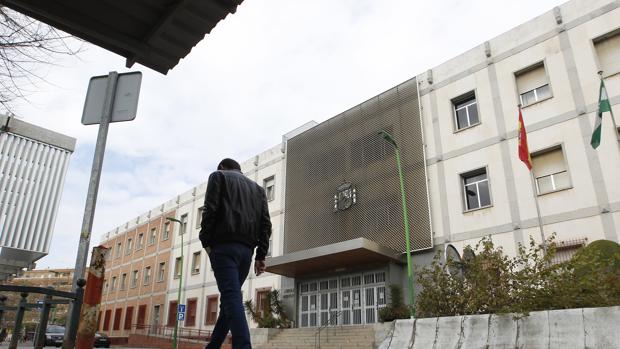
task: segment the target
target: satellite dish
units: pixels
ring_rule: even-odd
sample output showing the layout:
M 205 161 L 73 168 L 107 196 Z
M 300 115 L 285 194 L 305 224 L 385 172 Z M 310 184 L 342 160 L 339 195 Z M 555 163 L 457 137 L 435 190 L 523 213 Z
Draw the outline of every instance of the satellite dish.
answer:
M 454 277 L 461 277 L 463 273 L 462 265 L 463 266 L 461 257 L 456 248 L 451 244 L 447 244 L 445 248 L 444 261 L 444 265 L 447 265 L 447 269 L 449 274 Z

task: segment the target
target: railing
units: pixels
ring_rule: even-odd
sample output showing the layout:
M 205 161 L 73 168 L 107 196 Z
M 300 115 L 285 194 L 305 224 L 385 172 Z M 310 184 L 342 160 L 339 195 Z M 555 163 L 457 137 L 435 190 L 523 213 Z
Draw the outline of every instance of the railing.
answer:
M 171 340 L 173 336 L 174 326 L 158 325 L 132 324 L 132 329 L 131 333 L 146 336 L 147 338 L 167 339 Z M 179 341 L 195 341 L 204 343 L 210 341 L 212 333 L 212 330 L 196 329 L 184 327 L 178 327 L 177 337 Z M 231 336 L 228 336 L 226 342 L 230 343 Z
M 51 308 L 57 304 L 66 304 L 73 303 L 72 310 L 71 322 L 68 326 L 68 338 L 65 337 L 63 341 L 63 348 L 68 349 L 74 349 L 77 332 L 84 291 L 83 287 L 87 282 L 83 279 L 79 279 L 77 283 L 77 288 L 76 292 L 69 292 L 59 291 L 49 288 L 27 286 L 7 285 L 0 285 L 0 324 L 3 323 L 4 316 L 7 311 L 16 311 L 12 334 L 8 349 L 16 349 L 18 344 L 19 337 L 22 332 L 22 325 L 25 313 L 27 309 L 40 309 L 39 322 L 35 333 L 34 342 L 34 349 L 40 349 L 44 347 L 46 338 L 45 334 L 50 313 Z M 5 304 L 9 297 L 3 293 L 19 293 L 21 297 L 17 306 L 11 306 Z M 32 303 L 28 303 L 27 297 L 31 294 L 40 294 L 45 295 L 42 302 Z M 3 328 L 0 332 L 2 336 L 6 336 L 7 329 Z M 56 297 L 61 299 L 54 299 Z
M 316 333 L 315 334 L 315 349 L 320 349 L 321 337 L 321 332 L 323 329 L 327 329 L 326 332 L 326 341 L 329 342 L 329 334 L 328 327 L 333 326 L 336 320 L 336 324 L 342 313 L 342 311 L 333 311 L 331 308 L 329 311 L 329 317 L 327 323 L 323 324 L 318 328 Z

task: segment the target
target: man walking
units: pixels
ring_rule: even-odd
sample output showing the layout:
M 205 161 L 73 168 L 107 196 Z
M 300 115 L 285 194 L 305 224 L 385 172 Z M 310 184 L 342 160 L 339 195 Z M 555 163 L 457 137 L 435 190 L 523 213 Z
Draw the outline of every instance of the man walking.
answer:
M 266 197 L 264 189 L 241 173 L 240 165 L 234 160 L 228 158 L 221 161 L 216 172 L 209 176 L 199 237 L 203 246 L 208 253 L 221 297 L 220 311 L 209 343 L 205 349 L 219 349 L 226 338 L 229 329 L 232 334 L 233 349 L 251 349 L 251 344 L 249 330 L 242 301 L 241 286 L 247 277 L 255 247 L 256 253 L 254 270 L 257 276 L 265 271 L 265 257 L 268 251 L 271 232 L 271 225 Z

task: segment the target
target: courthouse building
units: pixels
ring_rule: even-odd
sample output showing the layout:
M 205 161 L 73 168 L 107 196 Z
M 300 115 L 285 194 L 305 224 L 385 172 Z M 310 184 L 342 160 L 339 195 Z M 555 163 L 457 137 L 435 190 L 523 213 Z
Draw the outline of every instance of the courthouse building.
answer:
M 267 289 L 279 289 L 296 327 L 314 327 L 326 322 L 330 313 L 337 314 L 337 325 L 377 323 L 379 309 L 387 303 L 386 287 L 394 283 L 406 286 L 405 248 L 398 175 L 392 145 L 377 135 L 380 129 L 392 134 L 401 152 L 412 231 L 411 244 L 415 264 L 422 265 L 449 243 L 461 250 L 488 235 L 510 255 L 515 255 L 519 243 L 526 243 L 531 237 L 541 242 L 536 204 L 538 200 L 545 238 L 555 234 L 565 259 L 584 244 L 600 239 L 618 241 L 620 222 L 620 153 L 619 132 L 607 112 L 603 117 L 602 143 L 596 150 L 589 146 L 599 99 L 599 70 L 603 73 L 612 109 L 620 116 L 620 2 L 607 0 L 572 0 L 543 14 L 444 63 L 430 69 L 318 125 L 308 125 L 284 137 L 283 143 L 242 164 L 244 173 L 264 186 L 268 194 L 274 230 L 271 257 L 267 259 L 267 275 L 249 278 L 243 286 L 244 298 L 260 302 Z M 205 183 L 105 235 L 104 244 L 127 246 L 127 240 L 152 218 L 171 214 L 186 223 L 170 229 L 168 252 L 144 254 L 139 263 L 151 257 L 166 263 L 161 291 L 124 296 L 123 301 L 151 302 L 148 315 L 158 305 L 157 314 L 143 316 L 152 324 L 174 324 L 179 268 L 184 267 L 183 301 L 188 306 L 184 327 L 209 329 L 217 315 L 218 293 L 207 258 L 201 247 L 197 236 Z M 518 108 L 521 103 L 533 163 L 532 176 L 517 154 Z M 125 304 L 109 297 L 110 287 L 104 297 L 103 311 L 124 313 Z M 107 269 L 106 278 L 109 285 L 116 276 L 116 287 L 127 263 L 138 263 L 138 258 Z M 179 228 L 184 234 L 185 264 L 176 263 L 180 254 Z M 131 267 L 124 273 L 143 273 L 143 268 Z

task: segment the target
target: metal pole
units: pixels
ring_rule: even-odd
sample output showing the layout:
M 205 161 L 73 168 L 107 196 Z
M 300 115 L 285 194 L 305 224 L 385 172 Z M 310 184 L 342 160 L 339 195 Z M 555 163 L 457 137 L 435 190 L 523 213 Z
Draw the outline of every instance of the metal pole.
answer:
M 411 257 L 410 238 L 410 231 L 407 207 L 406 192 L 405 193 L 404 176 L 401 163 L 399 147 L 391 134 L 382 129 L 379 133 L 383 138 L 394 146 L 395 151 L 395 155 L 399 177 L 403 214 L 403 220 L 405 233 L 406 253 L 407 270 L 408 280 L 408 294 L 411 316 L 415 316 L 415 303 L 413 273 Z
M 108 248 L 101 246 L 93 247 L 91 258 L 83 304 L 78 328 L 76 346 L 77 349 L 90 349 L 93 345 L 97 324 L 97 314 L 102 296 L 105 268 L 105 258 Z
M 40 321 L 38 325 L 38 329 L 36 334 L 34 348 L 37 349 L 42 349 L 45 345 L 45 335 L 47 327 L 48 320 L 51 308 L 51 304 L 52 296 L 50 295 L 45 295 L 44 299 L 43 308 L 40 317 Z
M 65 335 L 63 339 L 62 348 L 65 349 L 74 349 L 75 347 L 80 312 L 83 301 L 84 289 L 85 284 L 86 286 L 86 280 L 80 278 L 77 282 L 78 287 L 75 293 L 75 298 L 71 304 L 70 311 L 67 315 L 67 319 L 71 319 L 66 322 L 67 326 L 66 325 Z
M 546 239 L 544 233 L 543 226 L 538 199 L 538 193 L 536 183 L 533 172 L 531 170 L 530 173 L 530 177 L 532 184 L 532 188 L 535 202 L 536 206 L 538 222 L 540 235 L 542 240 L 542 245 L 545 256 L 547 253 L 547 246 Z
M 94 216 L 103 161 L 109 126 L 111 119 L 114 99 L 118 78 L 118 72 L 110 72 L 108 76 L 107 86 L 102 113 L 101 121 L 99 127 L 91 172 L 79 242 L 72 284 L 72 291 L 76 293 L 77 287 L 77 280 L 85 278 L 85 271 Z M 72 310 L 73 304 L 70 304 L 68 312 L 67 322 L 78 321 L 71 318 L 74 313 Z M 65 339 L 68 334 L 68 326 L 65 333 Z M 79 312 L 75 314 L 79 317 Z
M 15 321 L 13 333 L 12 334 L 10 343 L 8 349 L 17 349 L 18 342 L 20 338 L 22 324 L 26 307 L 28 293 L 23 292 L 25 293 L 21 293 L 21 299 L 19 303 Z
M 181 250 L 180 269 L 179 284 L 177 298 L 177 315 L 175 321 L 175 325 L 173 334 L 173 338 L 172 349 L 177 349 L 178 341 L 177 337 L 179 324 L 178 308 L 181 303 L 182 284 L 183 272 L 183 264 L 184 260 L 183 249 L 184 241 L 183 237 L 185 233 L 180 230 L 183 228 L 183 224 L 179 219 L 168 217 L 165 219 L 175 222 L 179 223 L 179 234 L 181 237 Z

